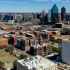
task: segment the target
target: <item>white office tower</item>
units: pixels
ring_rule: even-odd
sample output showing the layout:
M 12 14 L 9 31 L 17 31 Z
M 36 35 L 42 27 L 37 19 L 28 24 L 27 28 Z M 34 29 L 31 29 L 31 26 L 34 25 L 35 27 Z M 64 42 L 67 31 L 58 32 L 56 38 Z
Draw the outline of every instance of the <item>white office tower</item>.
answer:
M 53 62 L 38 55 L 30 58 L 19 60 L 17 62 L 17 70 L 57 70 L 57 65 Z

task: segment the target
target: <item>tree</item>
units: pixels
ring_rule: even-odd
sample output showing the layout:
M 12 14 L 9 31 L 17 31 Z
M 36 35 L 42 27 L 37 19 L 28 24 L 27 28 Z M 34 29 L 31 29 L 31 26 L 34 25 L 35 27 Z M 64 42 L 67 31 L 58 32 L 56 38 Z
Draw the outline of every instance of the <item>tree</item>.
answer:
M 27 57 L 27 55 L 25 55 L 21 54 L 18 58 L 19 59 L 26 59 Z
M 5 64 L 1 61 L 0 62 L 0 70 L 7 70 L 4 68 Z
M 13 54 L 14 48 L 12 45 L 9 45 L 8 48 L 5 49 L 5 51 L 11 53 L 9 54 Z

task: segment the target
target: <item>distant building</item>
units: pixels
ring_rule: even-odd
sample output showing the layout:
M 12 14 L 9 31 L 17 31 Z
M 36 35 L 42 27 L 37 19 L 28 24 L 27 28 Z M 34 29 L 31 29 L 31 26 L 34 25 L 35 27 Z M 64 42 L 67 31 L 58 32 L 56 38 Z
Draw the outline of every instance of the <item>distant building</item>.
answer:
M 23 20 L 23 14 L 15 14 L 15 22 L 17 23 L 21 23 Z
M 66 23 L 66 24 L 70 24 L 70 14 L 67 13 L 65 17 Z
M 33 13 L 25 13 L 23 14 L 24 18 L 24 21 L 31 21 L 31 18 L 32 20 L 34 16 Z
M 8 23 L 6 24 L 15 24 L 15 21 L 13 20 L 8 20 Z
M 64 7 L 62 7 L 61 10 L 61 21 L 64 21 L 65 19 L 66 12 L 66 8 Z
M 52 24 L 60 22 L 59 21 L 59 19 L 58 8 L 56 5 L 56 4 L 52 7 L 51 12 L 51 22 Z
M 7 20 L 15 20 L 17 22 L 30 21 L 34 16 L 34 14 L 32 13 L 9 13 L 5 12 L 7 13 L 0 13 L 0 21 L 7 22 L 9 21 Z
M 51 22 L 51 10 L 49 10 L 48 15 L 48 22 Z
M 48 21 L 48 15 L 45 11 L 42 11 L 41 15 L 40 13 L 40 24 L 43 25 L 47 25 Z
M 3 19 L 3 21 L 7 21 L 6 22 L 9 20 L 13 20 L 13 16 L 9 15 L 5 15 Z

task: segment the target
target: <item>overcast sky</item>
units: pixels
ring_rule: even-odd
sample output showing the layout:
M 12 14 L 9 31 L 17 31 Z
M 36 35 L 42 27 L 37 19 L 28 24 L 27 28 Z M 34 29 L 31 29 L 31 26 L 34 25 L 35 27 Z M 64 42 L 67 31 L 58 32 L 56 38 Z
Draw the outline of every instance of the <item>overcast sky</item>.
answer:
M 65 6 L 65 7 L 68 13 L 69 11 L 70 13 L 70 0 L 0 0 L 0 12 L 41 12 L 42 10 L 49 11 L 55 3 L 58 7 L 59 9 L 60 12 L 60 8 L 63 6 Z

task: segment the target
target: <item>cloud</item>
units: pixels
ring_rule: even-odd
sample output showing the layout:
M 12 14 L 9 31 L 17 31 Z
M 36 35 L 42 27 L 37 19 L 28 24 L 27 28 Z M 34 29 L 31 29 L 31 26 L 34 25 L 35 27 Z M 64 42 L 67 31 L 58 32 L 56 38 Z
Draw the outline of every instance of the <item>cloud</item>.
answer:
M 33 0 L 31 1 L 42 2 L 70 2 L 70 0 Z
M 34 0 L 32 1 L 42 2 L 46 2 L 53 1 L 51 2 L 58 1 L 62 1 L 60 0 Z
M 49 1 L 47 0 L 33 0 L 36 1 Z

